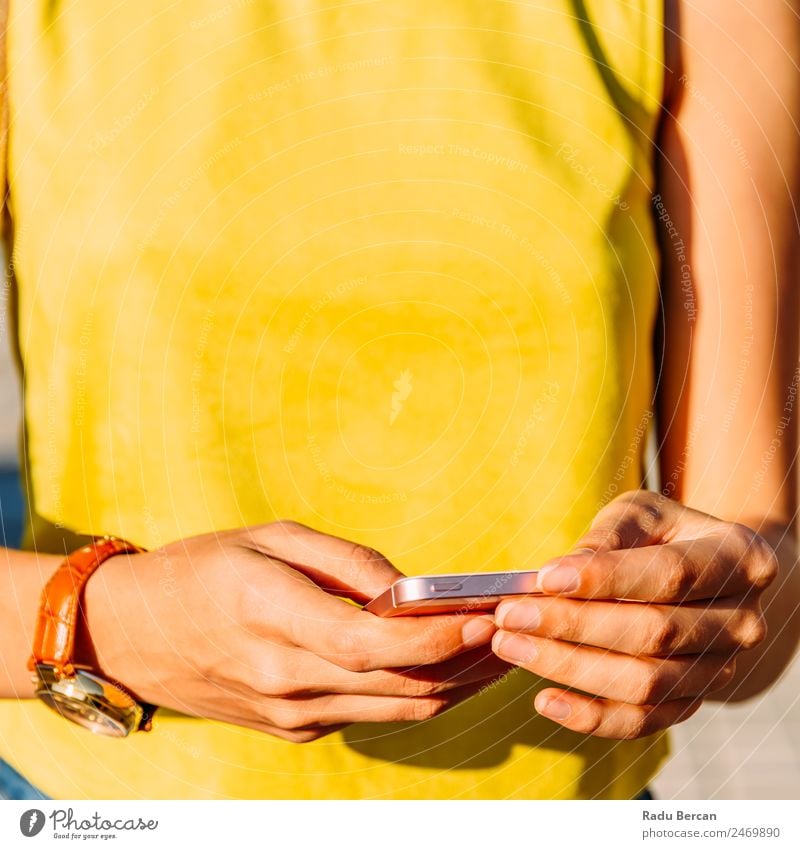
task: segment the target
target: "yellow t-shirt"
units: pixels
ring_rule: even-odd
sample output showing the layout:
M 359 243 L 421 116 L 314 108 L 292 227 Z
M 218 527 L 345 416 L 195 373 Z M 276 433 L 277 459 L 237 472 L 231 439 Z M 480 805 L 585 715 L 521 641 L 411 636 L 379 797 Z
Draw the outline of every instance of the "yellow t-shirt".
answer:
M 651 334 L 657 300 L 657 254 L 651 220 L 652 140 L 662 85 L 661 1 L 642 0 L 290 2 L 48 2 L 12 2 L 8 32 L 9 182 L 30 471 L 35 507 L 49 522 L 85 533 L 114 533 L 149 547 L 199 532 L 289 518 L 378 548 L 407 573 L 531 568 L 570 547 L 612 495 L 639 484 L 652 389 Z M 543 681 L 519 671 L 501 685 L 424 724 L 357 725 L 302 747 L 230 725 L 161 712 L 153 732 L 118 741 L 92 736 L 32 702 L 0 704 L 0 755 L 55 798 L 157 797 L 176 798 L 532 798 L 631 797 L 651 779 L 667 750 L 665 735 L 623 743 L 576 735 L 536 715 L 531 703 Z

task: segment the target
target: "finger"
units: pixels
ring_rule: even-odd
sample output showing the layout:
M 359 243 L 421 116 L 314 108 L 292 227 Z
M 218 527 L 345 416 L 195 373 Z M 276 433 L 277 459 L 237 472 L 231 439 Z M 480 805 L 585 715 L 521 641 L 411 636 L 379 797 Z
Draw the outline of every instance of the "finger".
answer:
M 578 598 L 623 599 L 656 602 L 682 602 L 761 592 L 775 577 L 775 562 L 759 537 L 742 526 L 726 526 L 726 530 L 706 537 L 638 548 L 567 555 L 554 563 L 547 564 L 540 570 L 538 588 L 545 593 L 557 593 Z
M 487 680 L 496 680 L 507 674 L 514 666 L 496 656 L 488 645 L 479 649 L 463 653 L 452 659 L 439 664 L 371 673 L 366 673 L 363 677 L 372 675 L 385 676 L 385 682 L 392 690 L 406 696 L 422 696 L 444 692 L 475 683 L 485 684 Z M 380 685 L 384 687 L 384 680 L 379 680 Z
M 311 579 L 281 562 L 269 560 L 271 569 L 265 570 L 263 557 L 258 559 L 240 618 L 250 634 L 299 646 L 352 672 L 364 672 L 397 667 L 417 667 L 445 661 L 466 650 L 489 644 L 495 629 L 492 617 L 472 614 L 391 618 L 383 619 L 322 591 Z
M 263 718 L 261 711 L 263 698 L 251 690 L 244 693 L 237 692 L 237 686 L 229 682 L 225 684 L 215 683 L 212 690 L 204 692 L 198 699 L 177 699 L 173 706 L 182 713 L 202 719 L 227 723 L 255 730 L 295 742 L 306 742 L 336 731 L 337 727 L 331 726 L 315 730 L 311 729 L 297 734 L 278 727 Z
M 605 551 L 645 546 L 682 539 L 690 539 L 706 536 L 726 524 L 723 520 L 688 507 L 660 493 L 641 489 L 622 493 L 597 513 L 588 532 L 578 542 L 574 550 Z
M 264 716 L 269 722 L 287 730 L 302 730 L 318 726 L 362 722 L 417 722 L 429 720 L 477 693 L 493 679 L 485 679 L 443 694 L 414 698 L 350 695 L 329 695 L 289 701 L 285 700 L 266 700 L 263 705 Z
M 443 694 L 476 683 L 482 683 L 507 673 L 512 666 L 484 648 L 464 653 L 448 661 L 428 666 L 380 670 L 363 673 L 352 673 L 330 664 L 338 673 L 327 689 L 327 693 L 384 696 L 398 696 L 414 698 Z M 312 685 L 308 692 L 323 693 L 323 688 Z
M 642 705 L 653 704 L 668 700 L 701 696 L 723 687 L 731 681 L 735 672 L 735 661 L 719 655 L 690 656 L 678 658 L 659 659 L 626 655 L 589 646 L 578 646 L 560 641 L 502 631 L 498 631 L 493 641 L 493 649 L 502 659 L 520 666 L 546 679 L 613 700 Z
M 505 674 L 513 667 L 485 648 L 464 653 L 442 663 L 425 666 L 380 670 L 374 672 L 360 673 L 344 672 L 336 683 L 334 692 L 371 695 L 395 695 L 407 697 L 419 697 L 443 693 Z
M 593 520 L 590 530 L 579 539 L 573 551 L 599 552 L 650 545 L 665 541 L 685 507 L 659 494 L 645 490 L 637 490 L 619 496 L 599 511 Z
M 205 715 L 200 718 L 215 720 L 251 729 L 274 736 L 293 743 L 306 743 L 332 734 L 346 727 L 350 723 L 344 723 L 337 725 L 311 725 L 299 730 L 289 730 L 281 728 L 269 722 L 263 721 L 257 717 L 245 716 L 232 712 L 216 711 L 211 715 Z
M 241 658 L 231 659 L 224 673 L 228 688 L 248 698 L 264 696 L 276 698 L 297 698 L 334 694 L 417 697 L 444 693 L 462 686 L 504 674 L 512 667 L 498 657 L 487 647 L 466 652 L 446 662 L 429 666 L 383 670 L 361 673 L 350 672 L 322 658 L 294 646 L 265 646 L 259 641 Z
M 699 602 L 677 605 L 643 604 L 615 601 L 590 601 L 552 596 L 531 596 L 518 600 L 508 600 L 501 603 L 495 612 L 495 624 L 501 629 L 603 648 L 632 655 L 666 656 L 676 654 L 699 654 L 705 652 L 727 652 L 752 648 L 760 643 L 767 634 L 764 618 L 754 605 L 739 598 L 726 599 L 710 604 Z
M 381 554 L 367 546 L 316 531 L 297 522 L 284 521 L 244 529 L 246 544 L 253 551 L 288 564 L 304 574 L 322 588 L 364 602 L 377 596 L 404 575 Z
M 533 702 L 537 712 L 569 729 L 583 734 L 612 739 L 633 739 L 648 736 L 686 720 L 698 710 L 702 703 L 702 699 L 681 699 L 669 701 L 656 705 L 638 705 L 619 702 L 552 688 L 539 691 Z

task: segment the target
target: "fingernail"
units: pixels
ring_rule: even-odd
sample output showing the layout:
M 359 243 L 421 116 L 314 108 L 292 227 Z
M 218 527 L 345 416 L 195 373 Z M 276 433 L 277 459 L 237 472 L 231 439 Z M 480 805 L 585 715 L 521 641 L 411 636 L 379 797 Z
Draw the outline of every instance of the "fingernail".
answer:
M 496 628 L 493 617 L 489 616 L 470 617 L 462 627 L 462 642 L 465 648 L 471 648 L 486 644 L 491 640 L 496 630 Z
M 556 593 L 571 592 L 577 590 L 579 586 L 579 573 L 574 567 L 562 565 L 543 566 L 538 575 L 538 588 L 547 592 Z
M 541 700 L 537 699 L 534 706 L 538 713 L 556 720 L 563 720 L 569 717 L 571 710 L 569 703 L 563 700 L 556 698 L 546 698 L 544 696 Z
M 522 635 L 504 632 L 498 632 L 493 641 L 493 651 L 502 658 L 516 664 L 527 664 L 533 662 L 538 654 L 532 639 Z
M 515 631 L 535 630 L 539 626 L 541 619 L 541 615 L 538 605 L 532 602 L 504 602 L 499 605 L 495 614 L 495 621 L 498 628 Z

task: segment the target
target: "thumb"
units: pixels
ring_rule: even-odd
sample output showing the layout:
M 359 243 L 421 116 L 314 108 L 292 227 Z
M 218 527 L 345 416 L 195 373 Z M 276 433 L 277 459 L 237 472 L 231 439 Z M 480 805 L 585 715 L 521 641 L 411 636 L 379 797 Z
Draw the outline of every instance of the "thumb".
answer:
M 623 493 L 600 510 L 592 522 L 590 530 L 579 539 L 571 554 L 590 554 L 653 545 L 666 541 L 674 525 L 680 505 L 659 493 L 642 489 Z
M 608 552 L 653 545 L 666 540 L 674 524 L 676 503 L 661 494 L 642 489 L 623 493 L 599 510 L 592 522 L 590 528 L 577 542 L 570 552 L 552 559 L 540 567 L 536 587 L 542 591 L 557 591 L 552 579 L 547 577 L 560 566 L 567 566 L 579 571 L 586 567 L 595 555 L 601 555 Z
M 291 521 L 283 521 L 261 526 L 246 528 L 247 545 L 257 552 L 283 562 L 305 575 L 325 591 L 361 602 L 371 600 L 404 575 L 380 553 L 369 547 L 355 542 L 319 532 L 303 524 Z

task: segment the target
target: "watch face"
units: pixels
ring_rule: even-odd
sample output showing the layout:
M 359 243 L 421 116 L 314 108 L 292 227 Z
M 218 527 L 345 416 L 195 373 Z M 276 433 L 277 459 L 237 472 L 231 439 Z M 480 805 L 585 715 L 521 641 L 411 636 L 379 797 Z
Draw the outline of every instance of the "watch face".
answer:
M 138 727 L 142 714 L 142 707 L 119 687 L 87 671 L 77 669 L 74 677 L 58 678 L 53 667 L 40 665 L 37 667 L 38 683 L 36 694 L 44 703 L 64 717 L 96 733 L 108 736 L 123 737 Z

